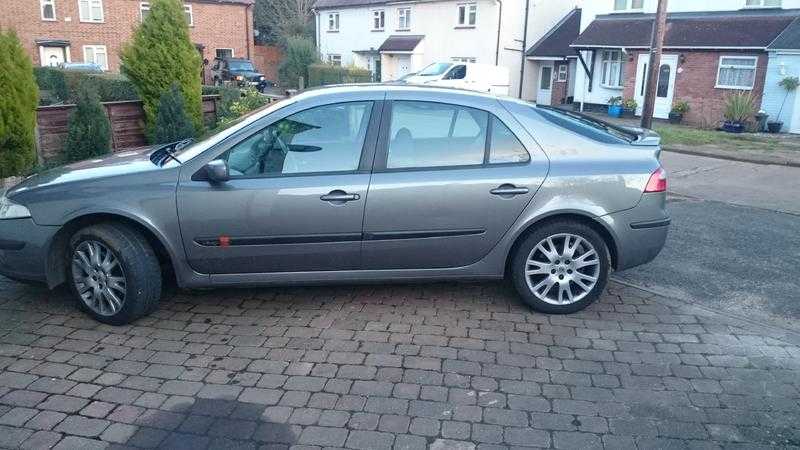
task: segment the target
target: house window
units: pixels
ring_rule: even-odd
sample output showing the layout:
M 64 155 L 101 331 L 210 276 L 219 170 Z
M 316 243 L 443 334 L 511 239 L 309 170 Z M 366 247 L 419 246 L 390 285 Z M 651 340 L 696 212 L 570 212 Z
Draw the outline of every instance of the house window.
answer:
M 601 54 L 601 85 L 608 88 L 619 89 L 623 87 L 624 75 L 624 60 L 623 62 L 621 51 L 615 50 L 604 50 Z
M 140 20 L 142 21 L 149 15 L 150 11 L 150 4 L 147 2 L 140 2 Z M 193 26 L 193 13 L 191 5 L 184 5 L 184 9 L 187 22 L 189 26 Z
M 476 63 L 477 61 L 475 57 L 453 57 L 452 56 L 451 61 L 455 62 L 470 63 Z
M 770 8 L 778 8 L 782 6 L 781 0 L 746 0 L 745 5 L 747 7 L 752 7 L 757 8 L 761 7 Z
M 757 57 L 743 56 L 722 56 L 720 59 L 716 84 L 715 88 L 730 89 L 740 89 L 751 90 L 754 86 L 757 64 Z
M 216 59 L 217 58 L 224 59 L 233 58 L 234 54 L 234 50 L 231 48 L 217 48 L 215 52 Z
M 338 32 L 339 30 L 339 15 L 338 11 L 333 13 L 329 13 L 328 16 L 328 32 Z
M 614 0 L 614 11 L 635 11 L 642 10 L 643 6 L 644 0 Z
M 409 30 L 411 21 L 411 8 L 399 8 L 398 11 L 398 30 Z
M 567 81 L 568 73 L 568 65 L 566 64 L 559 64 L 558 67 L 557 77 L 556 81 L 560 82 L 564 82 Z
M 458 4 L 458 26 L 475 26 L 476 22 L 477 4 L 475 3 L 470 3 L 466 4 Z
M 104 18 L 103 5 L 102 0 L 78 0 L 79 10 L 79 18 L 81 22 L 103 22 Z
M 385 22 L 385 10 L 374 10 L 373 13 L 373 20 L 372 29 L 375 31 L 380 31 L 384 30 Z
M 94 63 L 100 66 L 104 70 L 108 70 L 107 54 L 106 45 L 86 45 L 88 46 L 83 46 L 84 62 L 89 63 Z
M 55 6 L 55 0 L 40 0 L 41 16 L 42 20 L 49 21 L 56 21 Z
M 341 55 L 337 54 L 328 54 L 327 58 L 327 62 L 332 65 L 337 66 L 341 66 L 342 62 Z

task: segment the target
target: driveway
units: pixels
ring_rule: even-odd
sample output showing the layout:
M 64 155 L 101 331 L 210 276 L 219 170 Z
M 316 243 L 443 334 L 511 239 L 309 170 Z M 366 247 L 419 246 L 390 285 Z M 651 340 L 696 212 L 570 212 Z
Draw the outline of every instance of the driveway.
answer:
M 0 447 L 75 449 L 145 447 L 182 448 L 301 448 L 344 447 L 356 449 L 495 448 L 526 446 L 557 448 L 732 448 L 800 446 L 800 336 L 612 283 L 600 301 L 579 314 L 551 317 L 531 312 L 502 283 L 366 286 L 179 292 L 169 295 L 155 314 L 123 328 L 99 325 L 74 310 L 65 293 L 27 287 L 0 278 Z

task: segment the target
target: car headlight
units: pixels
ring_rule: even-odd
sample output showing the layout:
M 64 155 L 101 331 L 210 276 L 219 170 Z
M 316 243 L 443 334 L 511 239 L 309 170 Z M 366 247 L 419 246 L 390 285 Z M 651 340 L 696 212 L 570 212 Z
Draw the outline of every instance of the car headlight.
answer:
M 236 80 L 238 81 L 242 81 L 244 79 L 243 76 L 239 75 L 237 77 L 236 75 Z
M 264 75 L 263 77 L 262 75 L 260 78 L 259 76 L 259 81 L 264 81 L 265 79 Z
M 0 198 L 0 220 L 26 218 L 31 217 L 30 212 L 26 207 L 15 203 L 10 200 L 3 194 Z

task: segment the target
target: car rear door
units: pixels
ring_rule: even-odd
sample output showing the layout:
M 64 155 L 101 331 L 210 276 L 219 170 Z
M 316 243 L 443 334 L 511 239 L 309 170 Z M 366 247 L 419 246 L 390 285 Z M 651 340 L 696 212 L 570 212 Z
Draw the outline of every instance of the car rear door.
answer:
M 381 105 L 374 92 L 370 94 L 345 93 L 335 102 L 311 106 L 292 105 L 277 111 L 278 116 L 250 127 L 211 150 L 201 163 L 219 159 L 227 161 L 232 176 L 228 182 L 214 184 L 197 177 L 203 166 L 195 165 L 182 170 L 177 199 L 182 238 L 189 263 L 196 272 L 213 274 L 266 273 L 357 269 L 360 264 L 362 223 Z
M 547 172 L 548 162 L 529 134 L 493 98 L 436 93 L 437 101 L 417 90 L 388 92 L 365 212 L 362 258 L 364 269 L 444 268 L 466 266 L 477 262 L 491 250 L 514 222 L 540 186 Z

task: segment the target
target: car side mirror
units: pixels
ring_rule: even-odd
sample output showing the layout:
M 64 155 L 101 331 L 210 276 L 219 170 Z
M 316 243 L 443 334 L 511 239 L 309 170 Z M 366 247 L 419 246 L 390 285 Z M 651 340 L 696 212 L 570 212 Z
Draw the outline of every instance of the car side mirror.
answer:
M 229 168 L 226 160 L 219 159 L 208 162 L 205 166 L 206 175 L 208 180 L 213 183 L 223 183 L 230 180 Z

